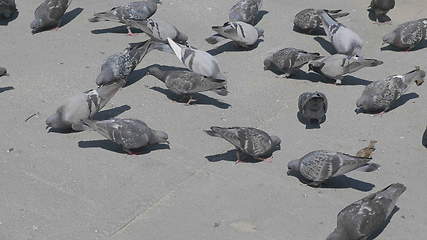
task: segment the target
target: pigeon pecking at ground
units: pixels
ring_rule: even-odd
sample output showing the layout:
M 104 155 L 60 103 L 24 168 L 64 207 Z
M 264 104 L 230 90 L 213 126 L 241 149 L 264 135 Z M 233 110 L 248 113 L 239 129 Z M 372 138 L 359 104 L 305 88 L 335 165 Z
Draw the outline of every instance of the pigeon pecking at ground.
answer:
M 37 7 L 34 13 L 35 18 L 31 24 L 32 33 L 34 34 L 42 31 L 54 28 L 60 28 L 61 20 L 67 9 L 71 3 L 72 0 L 45 0 Z
M 187 100 L 187 104 L 192 104 L 190 103 L 195 100 L 192 99 L 192 94 L 200 92 L 209 91 L 213 91 L 222 96 L 228 95 L 227 84 L 226 80 L 208 78 L 199 74 L 186 70 L 162 70 L 158 64 L 147 67 L 147 74 L 153 75 L 158 79 L 165 83 L 166 87 L 171 91 L 179 96 L 184 96 Z
M 139 1 L 131 2 L 126 5 L 119 6 L 115 7 L 108 11 L 104 12 L 95 13 L 93 18 L 88 19 L 91 22 L 108 21 L 112 21 L 120 23 L 127 25 L 128 35 L 132 36 L 133 34 L 131 30 L 131 26 L 128 24 L 127 20 L 132 20 L 136 21 L 145 20 L 151 17 L 157 10 L 157 5 L 161 3 L 160 0 L 145 0 L 143 1 Z
M 211 136 L 223 138 L 237 148 L 236 155 L 237 157 L 236 164 L 241 161 L 240 156 L 240 151 L 252 157 L 257 160 L 263 161 L 272 159 L 272 154 L 275 149 L 280 145 L 281 141 L 280 137 L 275 136 L 271 136 L 265 132 L 261 130 L 255 128 L 245 127 L 232 127 L 228 128 L 218 127 L 211 127 L 210 130 L 205 130 L 206 133 Z
M 14 16 L 17 12 L 16 3 L 15 5 L 15 0 L 0 0 L 0 19 L 9 19 Z
M 106 138 L 122 146 L 123 150 L 129 154 L 136 154 L 133 151 L 147 146 L 165 143 L 169 145 L 167 133 L 159 130 L 154 130 L 147 126 L 147 124 L 140 120 L 132 119 L 126 119 L 114 118 L 107 120 L 99 121 L 84 119 L 81 121 L 90 128 L 94 130 Z
M 389 44 L 400 49 L 403 49 L 408 51 L 414 48 L 426 38 L 427 24 L 427 18 L 407 22 L 400 25 L 395 29 L 391 32 L 387 34 L 383 37 L 383 45 Z
M 229 21 L 234 22 L 239 21 L 247 23 L 253 25 L 255 25 L 260 9 L 262 6 L 262 1 L 264 0 L 240 0 L 230 9 L 229 16 Z
M 395 0 L 372 0 L 369 7 L 369 11 L 372 13 L 372 17 L 373 19 L 376 23 L 391 22 L 391 18 L 390 20 L 386 15 L 389 11 L 395 7 Z
M 208 53 L 207 52 L 191 48 L 191 47 L 182 46 L 173 41 L 172 39 L 168 38 L 169 45 L 172 49 L 180 61 L 189 69 L 194 72 L 210 78 L 226 80 L 225 76 L 221 72 L 218 62 L 215 57 Z
M 301 11 L 296 14 L 294 20 L 294 30 L 298 32 L 304 33 L 308 33 L 310 34 L 316 32 L 320 27 L 322 23 L 320 16 L 316 13 L 320 10 L 309 8 Z M 349 15 L 349 13 L 347 12 L 342 12 L 342 10 L 330 10 L 324 9 L 323 11 L 327 13 L 334 19 L 342 17 Z
M 366 86 L 361 96 L 357 101 L 356 106 L 357 106 L 356 113 L 384 113 L 390 109 L 394 101 L 396 101 L 401 95 L 405 93 L 412 83 L 414 83 L 418 86 L 423 84 L 426 73 L 418 67 L 416 67 L 415 70 L 409 72 L 403 75 L 395 75 L 389 76 L 384 80 L 375 81 Z
M 323 150 L 319 150 L 308 153 L 299 159 L 290 161 L 288 164 L 288 175 L 298 176 L 302 176 L 309 186 L 317 187 L 321 186 L 322 183 L 331 178 L 343 175 L 354 170 L 357 170 L 365 172 L 371 172 L 378 169 L 380 165 L 373 163 L 368 163 L 373 159 L 369 158 L 362 158 L 343 153 Z
M 321 123 L 323 123 L 326 119 L 326 114 L 328 107 L 328 102 L 326 97 L 323 93 L 315 91 L 317 92 L 306 92 L 300 95 L 298 101 L 299 114 L 300 114 L 304 123 L 305 123 L 308 129 L 314 127 L 319 128 Z
M 364 198 L 349 205 L 339 212 L 337 218 L 337 226 L 333 232 L 328 236 L 326 240 L 352 240 L 373 239 L 372 237 L 376 236 L 387 224 L 392 216 L 395 209 L 398 198 L 406 191 L 406 187 L 403 184 L 395 183 L 375 193 L 369 195 Z
M 151 37 L 152 40 L 159 41 L 164 43 L 168 43 L 167 38 L 170 38 L 176 42 L 182 44 L 187 45 L 188 37 L 187 35 L 180 31 L 173 25 L 167 22 L 160 20 L 150 18 L 146 20 L 126 20 L 128 26 L 139 29 Z
M 384 63 L 380 60 L 372 59 L 367 59 L 362 57 L 354 56 L 350 56 L 342 54 L 336 54 L 317 60 L 311 61 L 309 64 L 309 70 L 316 72 L 329 79 L 335 80 L 337 84 L 342 84 L 342 80 L 346 74 L 352 73 L 366 67 L 375 67 Z
M 109 85 L 105 85 L 93 90 L 90 90 L 72 97 L 68 99 L 58 108 L 54 114 L 47 118 L 46 123 L 46 129 L 50 128 L 56 130 L 67 130 L 82 131 L 87 129 L 81 122 L 82 119 L 87 119 L 91 118 L 105 106 L 108 102 L 126 82 L 123 80 Z
M 218 33 L 206 38 L 206 41 L 211 44 L 215 44 L 225 39 L 230 39 L 239 46 L 246 48 L 250 47 L 258 42 L 259 38 L 264 36 L 264 30 L 253 26 L 244 22 L 238 22 L 227 22 L 222 26 L 212 26 L 212 30 Z
M 285 48 L 279 50 L 270 52 L 264 61 L 264 70 L 271 70 L 278 73 L 283 73 L 282 77 L 283 76 L 288 78 L 298 69 L 309 62 L 315 60 L 322 58 L 319 53 L 310 53 L 303 50 L 292 48 Z
M 323 10 L 318 10 L 316 13 L 319 15 L 322 21 L 322 25 L 329 39 L 337 52 L 338 53 L 348 55 L 353 55 L 362 56 L 363 41 L 359 35 L 353 31 L 342 24 L 333 19 L 328 13 Z

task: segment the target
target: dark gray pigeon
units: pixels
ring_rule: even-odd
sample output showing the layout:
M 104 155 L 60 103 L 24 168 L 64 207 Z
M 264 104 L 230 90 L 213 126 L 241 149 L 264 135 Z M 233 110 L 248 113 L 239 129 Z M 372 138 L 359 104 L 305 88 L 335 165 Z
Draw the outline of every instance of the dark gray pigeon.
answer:
M 359 35 L 353 31 L 342 24 L 338 22 L 330 16 L 329 17 L 328 13 L 322 10 L 318 10 L 316 13 L 319 15 L 322 21 L 322 26 L 326 33 L 329 39 L 337 52 L 338 53 L 352 56 L 353 55 L 362 56 L 363 41 Z
M 126 81 L 128 77 L 142 60 L 147 53 L 152 50 L 152 44 L 157 44 L 149 40 L 141 43 L 133 44 L 120 53 L 114 54 L 106 59 L 101 67 L 101 71 L 96 80 L 96 84 L 100 86 L 101 85 L 107 84 L 124 79 Z
M 239 46 L 247 48 L 257 43 L 259 38 L 264 36 L 264 30 L 253 26 L 244 22 L 239 21 L 235 22 L 227 22 L 222 26 L 212 26 L 213 31 L 217 32 L 217 34 L 211 36 L 205 39 L 209 44 L 215 44 L 225 39 L 230 39 Z
M 375 81 L 366 86 L 361 96 L 357 101 L 356 106 L 357 106 L 356 113 L 383 113 L 389 110 L 393 103 L 402 95 L 407 91 L 411 84 L 415 83 L 418 87 L 423 84 L 426 73 L 418 67 L 416 67 L 415 70 L 409 72 L 403 75 L 395 75 L 389 76 L 384 80 Z
M 375 193 L 371 194 L 364 198 L 351 204 L 340 211 L 337 217 L 337 226 L 333 232 L 327 237 L 327 240 L 362 240 L 373 239 L 372 237 L 376 236 L 387 224 L 389 222 L 394 210 L 398 199 L 406 190 L 406 187 L 402 184 L 396 183 L 390 185 L 384 189 Z
M 16 3 L 15 5 L 15 0 L 0 0 L 0 19 L 9 19 L 14 16 L 17 12 Z
M 157 10 L 157 4 L 161 4 L 160 0 L 146 0 L 142 1 L 129 2 L 129 4 L 115 7 L 108 11 L 104 12 L 95 13 L 93 18 L 88 19 L 91 22 L 108 21 L 112 21 L 120 23 L 127 25 L 128 35 L 133 35 L 131 30 L 131 26 L 128 24 L 127 20 L 132 20 L 136 21 L 145 20 L 151 17 Z
M 400 25 L 394 30 L 383 37 L 383 44 L 389 44 L 400 49 L 409 50 L 413 49 L 413 48 L 424 40 L 426 36 L 427 18 L 407 22 Z
M 34 14 L 35 18 L 31 24 L 32 33 L 34 34 L 42 31 L 54 28 L 59 28 L 61 23 L 61 19 L 65 13 L 70 4 L 72 0 L 45 0 L 37 7 Z
M 188 37 L 184 33 L 180 31 L 173 25 L 167 22 L 150 18 L 146 20 L 137 20 L 139 21 L 131 20 L 126 21 L 129 26 L 139 29 L 151 37 L 151 39 L 165 43 L 168 43 L 167 38 L 170 38 L 177 42 L 181 44 L 187 45 Z
M 3 76 L 8 76 L 7 69 L 3 67 L 0 67 L 0 77 Z
M 316 59 L 322 58 L 319 53 L 310 53 L 303 50 L 292 48 L 285 48 L 279 50 L 270 52 L 268 56 L 264 59 L 264 70 L 271 70 L 279 73 L 283 73 L 283 77 L 290 77 L 294 71 L 300 68 L 304 65 L 313 60 L 318 60 Z
M 306 180 L 308 185 L 315 187 L 319 187 L 322 183 L 331 178 L 343 175 L 356 169 L 365 172 L 371 172 L 378 169 L 380 165 L 373 163 L 368 163 L 373 159 L 369 158 L 362 158 L 343 153 L 323 150 L 317 150 L 309 153 L 299 159 L 290 161 L 288 164 L 288 175 L 300 175 Z
M 425 132 L 424 132 L 422 140 L 422 144 L 426 147 L 427 147 L 427 128 L 426 128 Z
M 105 85 L 93 90 L 90 90 L 72 97 L 68 99 L 58 108 L 54 114 L 47 118 L 46 123 L 46 128 L 51 128 L 57 130 L 67 130 L 82 131 L 87 128 L 81 123 L 81 119 L 90 119 L 105 106 L 108 102 L 126 82 L 123 80 L 109 85 Z
M 164 82 L 167 88 L 174 93 L 180 96 L 184 96 L 188 99 L 187 104 L 189 104 L 193 101 L 192 94 L 200 92 L 209 91 L 213 91 L 222 96 L 228 95 L 227 86 L 227 82 L 223 80 L 208 78 L 199 74 L 190 71 L 184 70 L 162 70 L 158 64 L 151 66 L 147 68 L 147 73 L 154 76 L 163 82 Z
M 366 67 L 374 67 L 383 64 L 383 62 L 379 60 L 373 59 L 369 59 L 361 57 L 355 56 L 349 56 L 342 54 L 336 54 L 317 60 L 315 60 L 309 63 L 309 70 L 316 72 L 329 79 L 335 80 L 337 84 L 341 84 L 344 77 L 344 75 L 352 73 Z
M 395 7 L 395 0 L 372 0 L 370 5 L 369 8 L 370 8 L 369 11 L 371 11 L 373 15 L 373 20 L 375 20 L 375 22 L 390 22 L 391 20 L 386 15 L 389 11 Z
M 263 161 L 272 159 L 271 155 L 275 149 L 275 148 L 279 146 L 281 142 L 280 138 L 276 136 L 271 136 L 265 132 L 261 130 L 255 128 L 245 127 L 232 127 L 228 128 L 216 127 L 211 127 L 210 130 L 205 130 L 206 133 L 211 136 L 223 138 L 234 146 L 236 147 L 237 153 L 236 151 L 237 159 L 236 163 L 240 162 L 240 151 L 251 156 L 257 160 Z
M 262 1 L 264 0 L 239 0 L 230 10 L 229 17 L 229 21 L 234 22 L 239 21 L 254 25 L 256 24 L 257 17 L 261 7 L 262 7 Z
M 86 119 L 81 121 L 90 128 L 94 130 L 106 138 L 122 146 L 124 151 L 125 151 L 129 154 L 135 154 L 132 150 L 140 149 L 147 146 L 165 143 L 169 144 L 168 139 L 167 133 L 159 130 L 154 130 L 147 126 L 147 124 L 142 121 L 134 119 L 125 119 L 113 118 L 113 119 L 101 121 L 97 121 Z
M 317 127 L 323 122 L 324 122 L 326 118 L 326 114 L 328 106 L 328 102 L 326 97 L 323 93 L 315 91 L 317 92 L 306 92 L 300 95 L 298 100 L 298 104 L 299 112 L 301 115 L 303 121 L 304 121 L 308 128 L 312 126 Z
M 309 8 L 301 11 L 296 14 L 294 20 L 294 29 L 298 31 L 299 32 L 308 33 L 312 33 L 318 30 L 322 23 L 321 19 L 317 13 L 318 9 L 316 9 Z M 324 9 L 324 11 L 330 15 L 334 19 L 342 17 L 349 15 L 349 13 L 347 12 L 342 12 L 342 10 L 330 10 Z

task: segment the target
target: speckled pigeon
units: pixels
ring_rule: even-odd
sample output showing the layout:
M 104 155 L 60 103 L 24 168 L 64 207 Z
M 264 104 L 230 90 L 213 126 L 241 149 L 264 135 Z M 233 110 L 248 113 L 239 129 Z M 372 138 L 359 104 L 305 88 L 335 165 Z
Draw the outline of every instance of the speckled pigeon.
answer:
M 317 30 L 318 30 L 322 23 L 321 19 L 317 13 L 318 9 L 309 8 L 301 11 L 296 14 L 294 20 L 294 29 L 300 32 L 307 33 L 312 33 Z M 324 9 L 324 11 L 330 15 L 334 19 L 342 17 L 349 15 L 349 13 L 347 12 L 342 12 L 342 10 L 330 10 Z
M 61 19 L 65 13 L 70 4 L 72 0 L 45 0 L 37 7 L 34 13 L 35 18 L 31 24 L 32 33 L 34 34 L 39 32 L 53 28 L 59 28 L 61 23 Z
M 259 11 L 262 6 L 262 1 L 264 0 L 239 0 L 230 10 L 229 17 L 229 21 L 234 22 L 239 21 L 254 25 L 256 24 L 257 17 Z
M 391 32 L 387 34 L 383 37 L 383 44 L 389 44 L 400 49 L 409 50 L 414 48 L 426 38 L 427 24 L 427 18 L 407 22 L 400 25 L 395 29 Z

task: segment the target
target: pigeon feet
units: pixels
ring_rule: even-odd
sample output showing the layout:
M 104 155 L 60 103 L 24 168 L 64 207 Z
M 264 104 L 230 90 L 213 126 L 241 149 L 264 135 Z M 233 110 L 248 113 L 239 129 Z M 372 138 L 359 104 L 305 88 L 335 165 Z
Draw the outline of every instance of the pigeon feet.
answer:
M 127 27 L 128 32 L 127 35 L 130 36 L 137 36 L 137 34 L 136 33 L 132 33 L 131 29 L 129 28 L 131 27 Z
M 198 100 L 196 100 L 191 97 L 190 97 L 188 101 L 187 101 L 185 105 L 189 106 L 189 104 L 190 106 L 192 102 L 196 102 Z
M 235 165 L 237 165 L 240 161 L 241 163 L 240 157 L 240 153 L 238 149 L 236 152 L 236 160 Z

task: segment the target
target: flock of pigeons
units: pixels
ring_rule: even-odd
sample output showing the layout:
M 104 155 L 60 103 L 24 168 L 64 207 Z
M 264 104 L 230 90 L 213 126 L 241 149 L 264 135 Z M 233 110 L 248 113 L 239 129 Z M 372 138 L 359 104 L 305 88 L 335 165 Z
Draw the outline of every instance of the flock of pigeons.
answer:
M 126 25 L 130 36 L 134 27 L 149 35 L 150 39 L 140 43 L 133 43 L 123 51 L 107 58 L 96 80 L 98 88 L 84 92 L 70 98 L 62 105 L 46 121 L 47 128 L 58 130 L 68 130 L 81 131 L 92 129 L 112 141 L 122 146 L 124 150 L 130 154 L 146 146 L 168 142 L 168 135 L 163 131 L 152 129 L 141 120 L 116 118 L 96 122 L 93 118 L 126 83 L 128 77 L 148 52 L 157 50 L 174 54 L 188 70 L 167 70 L 158 65 L 148 67 L 147 72 L 162 81 L 170 91 L 180 96 L 189 104 L 193 101 L 192 94 L 205 91 L 213 91 L 222 96 L 228 95 L 226 78 L 222 73 L 218 62 L 215 57 L 206 52 L 190 46 L 187 35 L 171 24 L 151 17 L 157 10 L 160 0 L 143 0 L 112 8 L 111 10 L 94 14 L 89 22 L 112 21 Z M 287 78 L 291 77 L 298 69 L 307 64 L 309 69 L 340 85 L 345 75 L 367 67 L 373 67 L 383 64 L 380 60 L 365 58 L 362 53 L 364 42 L 359 35 L 336 20 L 349 14 L 338 10 L 327 10 L 305 9 L 296 14 L 294 22 L 294 31 L 307 34 L 313 34 L 324 31 L 337 53 L 330 56 L 322 56 L 318 53 L 310 53 L 296 48 L 285 48 L 271 53 L 264 59 L 264 69 L 273 71 Z M 342 210 L 338 215 L 337 227 L 326 239 L 331 240 L 346 240 L 367 239 L 373 236 L 383 227 L 391 216 L 397 200 L 407 188 L 402 184 L 396 183 L 353 203 Z M 358 152 L 356 156 L 337 152 L 320 150 L 311 152 L 300 158 L 288 163 L 288 175 L 296 176 L 309 185 L 318 187 L 331 178 L 342 175 L 354 170 L 370 172 L 379 168 L 378 164 L 370 163 L 375 142 L 371 142 L 368 147 Z M 262 29 L 255 27 L 257 16 L 262 6 L 262 0 L 240 0 L 230 9 L 229 20 L 223 26 L 212 26 L 214 34 L 206 39 L 207 43 L 214 44 L 226 40 L 232 41 L 239 48 L 254 48 L 264 33 Z M 422 85 L 426 74 L 418 66 L 405 74 L 388 76 L 383 80 L 373 82 L 367 86 L 356 103 L 356 113 L 384 113 L 413 84 Z M 237 148 L 237 163 L 241 160 L 241 153 L 261 161 L 271 159 L 272 154 L 281 143 L 280 138 L 269 134 L 259 129 L 248 127 L 211 127 L 206 133 L 211 136 L 223 138 Z M 427 18 L 402 23 L 393 31 L 383 37 L 383 42 L 404 50 L 411 50 L 425 39 L 427 28 Z M 72 0 L 45 0 L 35 11 L 35 18 L 31 25 L 32 32 L 37 33 L 60 26 L 61 19 Z M 325 120 L 328 104 L 326 95 L 320 92 L 307 92 L 300 95 L 298 102 L 299 113 L 308 127 L 319 127 Z M 373 0 L 369 8 L 371 19 L 380 24 L 392 20 L 385 14 L 395 6 L 395 0 Z M 14 0 L 0 0 L 0 18 L 12 18 L 17 11 Z M 0 67 L 0 76 L 7 74 L 6 69 Z M 427 129 L 422 141 L 427 147 Z

